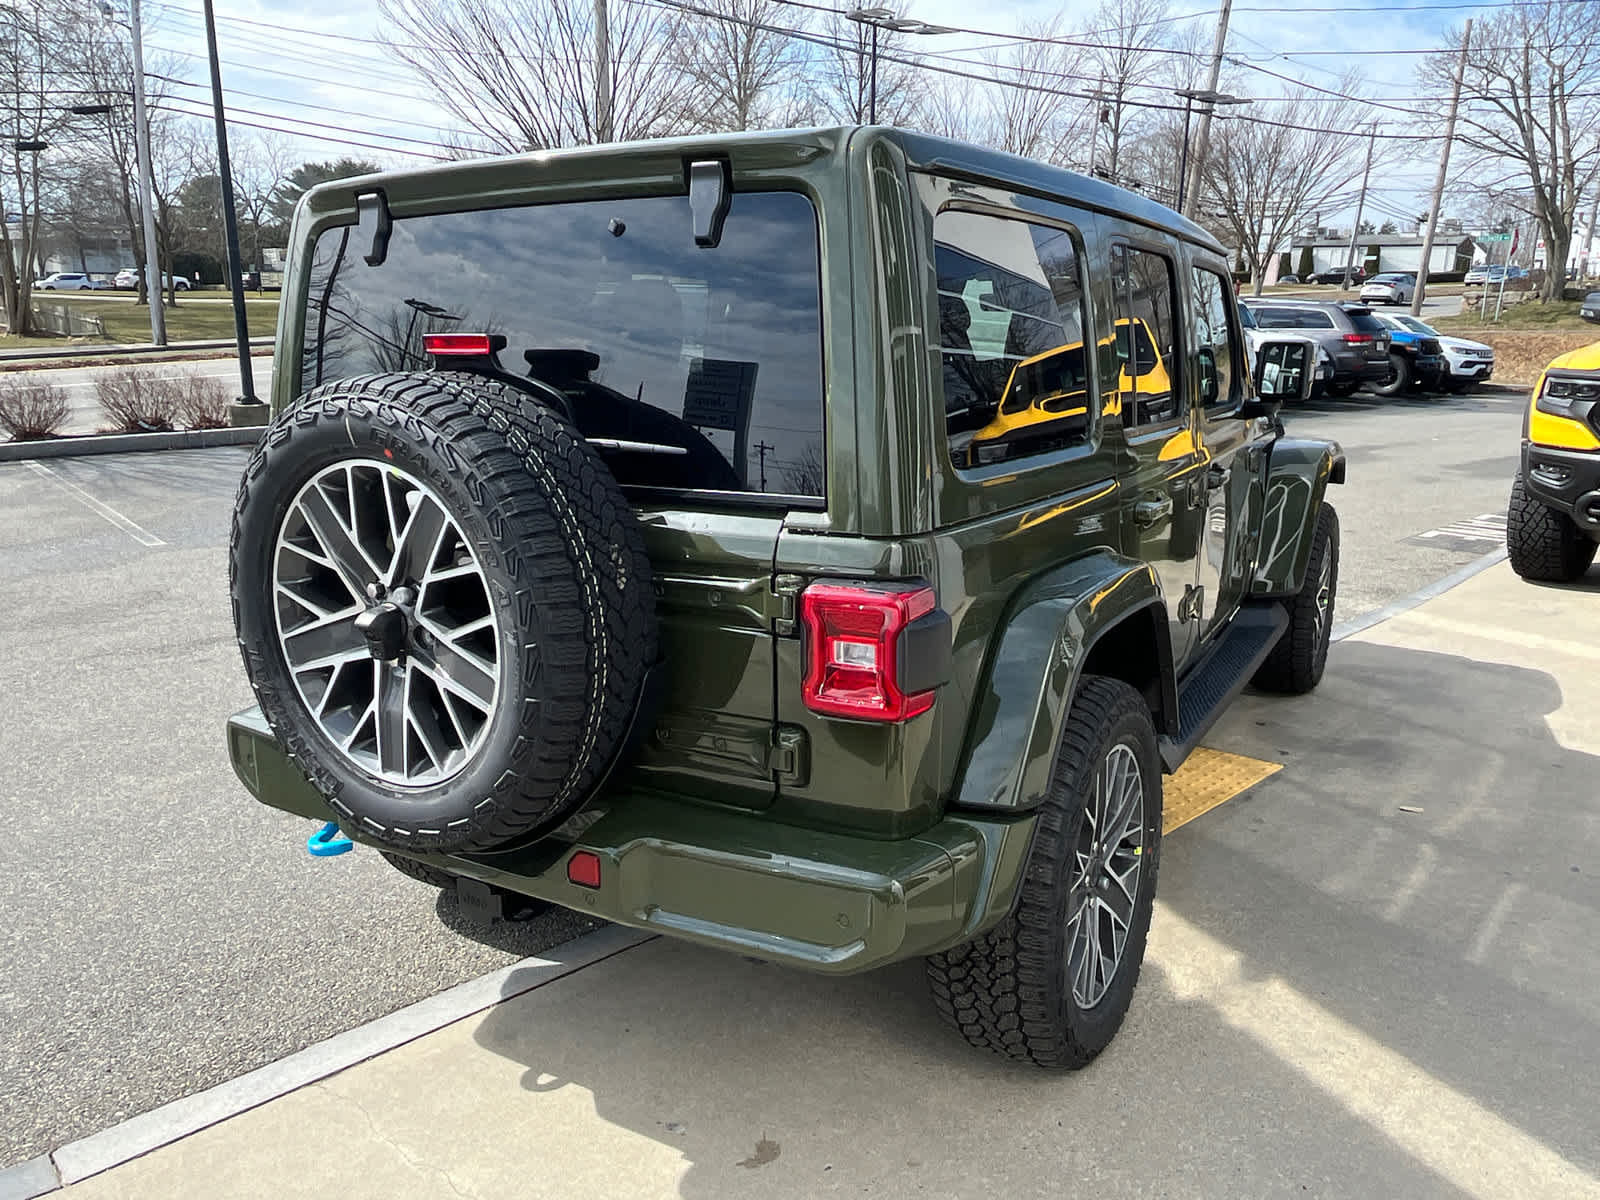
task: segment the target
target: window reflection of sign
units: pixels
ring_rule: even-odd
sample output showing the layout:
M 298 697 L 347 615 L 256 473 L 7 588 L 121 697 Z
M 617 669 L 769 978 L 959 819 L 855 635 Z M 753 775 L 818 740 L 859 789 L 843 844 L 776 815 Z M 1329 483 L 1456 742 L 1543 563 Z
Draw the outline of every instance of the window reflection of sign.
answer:
M 684 400 L 683 419 L 690 424 L 705 429 L 740 431 L 746 426 L 754 391 L 758 362 L 697 358 L 691 360 Z

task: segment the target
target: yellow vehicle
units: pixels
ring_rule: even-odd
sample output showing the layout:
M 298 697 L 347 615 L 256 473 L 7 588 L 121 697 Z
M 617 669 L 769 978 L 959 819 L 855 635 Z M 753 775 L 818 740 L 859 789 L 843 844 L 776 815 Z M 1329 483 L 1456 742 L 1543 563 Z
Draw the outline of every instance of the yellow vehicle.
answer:
M 1011 371 L 999 406 L 989 423 L 976 431 L 968 448 L 970 466 L 981 463 L 984 447 L 1006 444 L 1019 439 L 1060 438 L 1065 444 L 1082 440 L 1087 428 L 1089 376 L 1081 342 L 1054 348 L 1019 361 Z M 1118 320 L 1115 349 L 1120 366 L 1117 398 L 1108 398 L 1105 412 L 1119 412 L 1124 400 L 1145 410 L 1144 421 L 1160 421 L 1175 407 L 1171 378 L 1144 320 Z M 1133 347 L 1128 345 L 1130 327 L 1133 331 Z
M 1557 357 L 1548 365 L 1535 386 L 1525 420 L 1521 454 L 1521 469 L 1513 484 L 1508 510 L 1507 547 L 1511 564 L 1520 576 L 1529 580 L 1569 582 L 1583 575 L 1595 558 L 1600 535 L 1600 342 Z

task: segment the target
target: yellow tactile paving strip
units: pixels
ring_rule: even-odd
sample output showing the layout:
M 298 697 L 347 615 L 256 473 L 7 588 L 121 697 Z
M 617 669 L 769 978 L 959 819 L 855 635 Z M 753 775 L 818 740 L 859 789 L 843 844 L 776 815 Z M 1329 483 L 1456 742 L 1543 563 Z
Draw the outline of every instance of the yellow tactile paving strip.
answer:
M 1282 764 L 1197 746 L 1178 772 L 1164 780 L 1164 834 L 1169 833 L 1248 789 L 1282 769 Z

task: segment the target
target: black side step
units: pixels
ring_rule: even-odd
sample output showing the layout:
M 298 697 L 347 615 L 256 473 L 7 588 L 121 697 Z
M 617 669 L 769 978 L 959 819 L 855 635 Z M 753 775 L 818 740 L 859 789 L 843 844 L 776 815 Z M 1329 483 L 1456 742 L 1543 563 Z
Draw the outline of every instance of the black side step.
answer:
M 1279 640 L 1288 624 L 1288 614 L 1279 602 L 1245 605 L 1235 616 L 1222 637 L 1179 685 L 1180 728 L 1177 736 L 1163 735 L 1159 741 L 1165 772 L 1174 773 L 1230 703 L 1238 695 Z

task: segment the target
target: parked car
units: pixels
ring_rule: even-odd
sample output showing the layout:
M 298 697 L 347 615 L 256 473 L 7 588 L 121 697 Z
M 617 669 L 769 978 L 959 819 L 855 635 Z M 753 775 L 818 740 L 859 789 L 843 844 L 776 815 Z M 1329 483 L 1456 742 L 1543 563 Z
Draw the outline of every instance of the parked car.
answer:
M 1432 391 L 1438 388 L 1446 370 L 1446 363 L 1442 347 L 1436 336 L 1420 333 L 1398 323 L 1391 323 L 1386 314 L 1374 314 L 1377 320 L 1384 324 L 1390 335 L 1389 373 L 1383 381 L 1367 385 L 1379 395 L 1394 396 L 1413 391 Z
M 1517 265 L 1492 264 L 1473 267 L 1466 274 L 1463 279 L 1464 284 L 1471 286 L 1499 286 L 1503 280 L 1507 284 L 1528 278 L 1527 270 Z
M 1562 355 L 1550 362 L 1533 388 L 1523 428 L 1520 469 L 1513 482 L 1508 508 L 1506 543 L 1511 567 L 1525 579 L 1549 582 L 1570 582 L 1584 575 L 1595 558 L 1600 536 L 1600 342 Z
M 1323 387 L 1328 395 L 1338 397 L 1349 396 L 1364 384 L 1381 385 L 1391 376 L 1389 332 L 1367 306 L 1351 301 L 1320 301 L 1243 297 L 1241 302 L 1249 308 L 1258 328 L 1274 333 L 1290 331 L 1312 337 L 1324 348 L 1332 362 L 1332 374 Z
M 137 289 L 140 281 L 141 272 L 135 268 L 124 268 L 118 272 L 114 278 L 114 286 L 119 289 Z M 176 291 L 185 291 L 190 289 L 192 285 L 190 280 L 180 275 L 175 278 Z M 162 286 L 164 290 L 173 283 L 173 277 L 163 272 L 162 279 Z
M 1110 1042 L 1128 1009 L 1143 959 L 1160 855 L 1163 782 L 1244 686 L 1303 694 L 1322 677 L 1338 583 L 1339 521 L 1326 493 L 1347 471 L 1336 443 L 1284 434 L 1277 404 L 1311 381 L 1304 341 L 1262 339 L 1256 372 L 1245 371 L 1227 250 L 1206 231 L 1147 198 L 1040 163 L 902 130 L 848 128 L 682 138 L 545 154 L 396 171 L 311 188 L 297 208 L 284 340 L 277 349 L 272 425 L 257 444 L 239 490 L 229 554 L 236 629 L 259 706 L 234 716 L 225 735 L 238 778 L 261 803 L 336 826 L 487 916 L 522 895 L 663 935 L 833 975 L 923 956 L 936 1008 L 971 1043 L 1041 1067 L 1081 1068 Z M 407 295 L 476 319 L 420 335 L 428 365 L 393 374 L 393 329 L 373 318 Z
M 1367 303 L 1409 304 L 1414 296 L 1416 286 L 1414 277 L 1398 273 L 1384 273 L 1373 277 L 1364 284 L 1360 292 L 1360 300 Z
M 94 286 L 88 274 L 79 272 L 56 272 L 34 282 L 33 286 L 35 290 L 47 291 L 64 290 L 91 290 Z
M 1277 280 L 1278 284 L 1300 284 L 1302 281 L 1299 275 L 1291 273 L 1279 276 Z
M 1320 284 L 1336 284 L 1346 286 L 1352 286 L 1363 282 L 1366 277 L 1364 266 L 1357 265 L 1347 270 L 1343 268 L 1331 268 L 1314 274 L 1310 276 L 1311 281 Z
M 1443 351 L 1444 369 L 1438 384 L 1447 391 L 1462 393 L 1492 378 L 1495 362 L 1495 349 L 1485 344 L 1440 333 L 1430 325 L 1413 316 L 1396 314 L 1377 314 L 1380 320 L 1390 328 L 1392 339 L 1396 330 L 1409 332 L 1413 335 L 1437 340 Z
M 1582 319 L 1593 322 L 1600 323 L 1600 291 L 1587 293 L 1581 302 L 1579 314 Z

